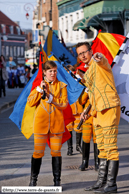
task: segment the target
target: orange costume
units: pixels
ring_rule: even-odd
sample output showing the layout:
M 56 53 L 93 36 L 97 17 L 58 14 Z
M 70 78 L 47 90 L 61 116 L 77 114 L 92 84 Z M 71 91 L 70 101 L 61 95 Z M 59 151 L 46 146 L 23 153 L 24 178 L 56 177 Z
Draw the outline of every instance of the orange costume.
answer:
M 68 146 L 68 150 L 67 155 L 72 155 L 73 151 L 73 144 L 72 135 L 72 131 L 75 130 L 76 132 L 76 150 L 80 152 L 81 154 L 82 152 L 81 144 L 82 132 L 82 126 L 80 130 L 77 129 L 77 127 L 80 121 L 80 114 L 82 113 L 83 109 L 82 105 L 79 104 L 78 99 L 76 102 L 71 105 L 73 116 L 74 114 L 75 120 L 75 121 L 70 123 L 67 125 L 67 129 L 70 131 L 71 137 L 67 142 Z
M 95 170 L 98 170 L 98 164 L 99 166 L 98 157 L 98 152 L 97 148 L 96 139 L 95 131 L 93 125 L 93 116 L 91 116 L 83 123 L 82 127 L 83 126 L 82 134 L 83 136 L 82 156 L 82 163 L 80 167 L 79 166 L 79 170 L 84 171 L 86 167 L 87 169 L 88 167 L 90 151 L 90 142 L 93 135 L 94 149 L 94 158 L 95 166 Z M 81 105 L 85 105 L 84 109 L 86 110 L 90 103 L 89 101 L 89 97 L 87 92 L 85 90 L 79 98 L 79 102 Z M 89 114 L 92 114 L 90 110 Z
M 36 106 L 36 111 L 35 111 L 33 128 L 34 132 L 34 147 L 35 149 L 33 155 L 34 158 L 40 158 L 44 156 L 45 144 L 46 146 L 47 138 L 48 134 L 50 138 L 50 141 L 51 155 L 55 157 L 61 155 L 60 148 L 61 150 L 62 143 L 61 145 L 62 140 L 62 136 L 64 132 L 65 128 L 64 123 L 64 119 L 62 111 L 63 110 L 67 107 L 68 102 L 66 84 L 62 82 L 61 82 L 56 79 L 53 83 L 49 83 L 45 81 L 47 85 L 48 91 L 51 97 L 51 99 L 42 99 L 42 90 L 39 86 L 31 92 L 29 96 L 27 102 L 30 107 Z

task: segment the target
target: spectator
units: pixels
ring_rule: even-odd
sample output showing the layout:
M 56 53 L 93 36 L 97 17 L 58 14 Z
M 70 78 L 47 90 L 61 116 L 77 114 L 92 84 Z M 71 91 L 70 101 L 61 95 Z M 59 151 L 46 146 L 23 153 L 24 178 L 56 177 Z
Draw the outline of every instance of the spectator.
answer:
M 5 59 L 3 55 L 1 55 L 0 60 L 0 98 L 2 95 L 2 89 L 3 91 L 3 95 L 6 96 L 5 85 L 5 81 L 8 80 L 8 74 L 6 70 L 6 64 Z
M 17 68 L 17 74 L 18 78 L 19 88 L 23 87 L 23 83 L 22 85 L 21 80 L 23 77 L 20 79 L 20 75 L 21 76 L 25 75 L 25 70 L 22 64 L 19 65 L 21 66 Z

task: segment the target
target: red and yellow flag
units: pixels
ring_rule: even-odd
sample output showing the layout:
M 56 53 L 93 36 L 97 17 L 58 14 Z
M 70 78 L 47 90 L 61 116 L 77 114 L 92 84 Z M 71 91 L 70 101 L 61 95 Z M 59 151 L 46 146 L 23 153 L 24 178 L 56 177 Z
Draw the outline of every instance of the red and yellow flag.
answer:
M 93 54 L 97 52 L 99 52 L 105 55 L 105 56 L 108 60 L 110 65 L 111 65 L 113 60 L 117 54 L 119 50 L 119 49 L 124 41 L 126 37 L 119 34 L 107 33 L 101 33 L 101 31 L 93 42 L 92 46 Z

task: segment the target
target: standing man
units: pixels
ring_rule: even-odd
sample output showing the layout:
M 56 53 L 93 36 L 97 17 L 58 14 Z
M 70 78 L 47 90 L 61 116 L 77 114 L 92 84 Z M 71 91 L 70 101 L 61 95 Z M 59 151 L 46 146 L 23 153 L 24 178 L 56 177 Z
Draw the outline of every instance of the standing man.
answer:
M 107 59 L 100 53 L 93 54 L 93 50 L 92 52 L 90 45 L 86 42 L 76 44 L 76 49 L 78 56 L 82 62 L 84 62 L 89 68 L 84 76 L 85 84 L 89 90 L 89 99 L 92 106 L 93 112 L 96 112 L 95 118 L 96 122 L 96 127 L 95 129 L 97 145 L 100 152 L 99 155 L 100 161 L 98 174 L 98 178 L 96 184 L 90 187 L 85 189 L 86 191 L 90 190 L 94 190 L 95 193 L 112 193 L 117 192 L 116 178 L 117 176 L 119 165 L 119 156 L 117 144 L 117 140 L 118 128 L 120 117 L 120 100 L 115 87 L 114 79 L 112 71 Z M 87 117 L 87 114 L 85 117 L 83 112 L 80 118 L 84 118 L 84 121 Z

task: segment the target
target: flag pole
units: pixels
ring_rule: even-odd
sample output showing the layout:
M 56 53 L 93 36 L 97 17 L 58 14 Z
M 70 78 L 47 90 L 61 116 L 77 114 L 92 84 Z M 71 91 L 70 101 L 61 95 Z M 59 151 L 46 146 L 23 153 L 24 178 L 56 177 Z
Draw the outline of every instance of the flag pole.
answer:
M 39 43 L 40 47 L 40 54 L 42 65 L 43 67 L 43 54 L 41 44 L 41 39 Z M 46 97 L 46 93 L 44 89 L 45 89 L 45 86 L 43 84 L 43 92 L 42 99 L 45 99 Z M 43 79 L 44 81 L 44 76 L 42 77 Z M 39 59 L 39 61 L 40 61 L 40 60 Z

